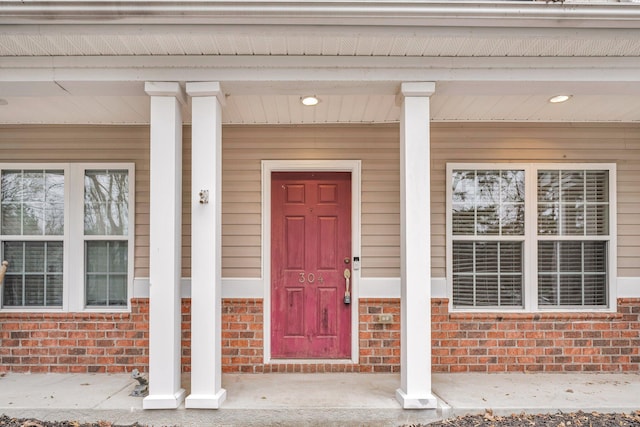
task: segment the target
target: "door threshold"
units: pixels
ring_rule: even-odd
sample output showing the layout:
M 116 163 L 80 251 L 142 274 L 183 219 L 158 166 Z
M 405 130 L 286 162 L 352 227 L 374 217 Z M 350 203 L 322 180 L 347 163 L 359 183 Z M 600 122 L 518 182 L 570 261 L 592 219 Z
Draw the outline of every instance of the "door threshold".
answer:
M 306 364 L 352 364 L 354 365 L 359 364 L 350 359 L 271 359 L 266 363 L 271 365 L 284 364 Z

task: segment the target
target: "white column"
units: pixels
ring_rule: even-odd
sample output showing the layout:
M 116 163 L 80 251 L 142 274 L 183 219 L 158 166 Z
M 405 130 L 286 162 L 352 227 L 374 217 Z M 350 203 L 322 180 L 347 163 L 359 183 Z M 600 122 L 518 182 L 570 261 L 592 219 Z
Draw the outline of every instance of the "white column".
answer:
M 418 82 L 416 83 L 402 83 L 401 94 L 403 98 L 400 126 L 401 220 L 401 388 L 396 391 L 396 397 L 404 409 L 417 409 L 436 408 L 438 402 L 431 392 L 431 284 L 430 185 L 430 97 L 435 89 L 435 82 Z
M 183 91 L 177 82 L 146 82 L 145 91 L 151 98 L 150 137 L 150 226 L 149 249 L 150 253 L 149 270 L 150 281 L 149 344 L 149 394 L 143 401 L 143 409 L 176 409 L 184 401 L 185 390 L 181 388 L 181 307 L 180 284 L 181 269 L 182 183 L 182 128 L 181 105 L 185 99 Z
M 191 392 L 184 405 L 188 408 L 217 409 L 226 398 L 226 390 L 221 388 L 221 197 L 222 146 L 221 102 L 225 99 L 218 82 L 187 83 L 186 91 L 192 97 L 192 183 L 191 206 L 192 217 L 191 272 Z

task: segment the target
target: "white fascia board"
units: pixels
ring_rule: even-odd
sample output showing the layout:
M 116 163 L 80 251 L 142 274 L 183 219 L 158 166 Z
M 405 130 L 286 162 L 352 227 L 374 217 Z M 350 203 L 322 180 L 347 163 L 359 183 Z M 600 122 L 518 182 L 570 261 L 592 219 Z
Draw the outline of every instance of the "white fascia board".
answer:
M 640 57 L 614 58 L 610 57 L 580 58 L 569 57 L 539 58 L 470 57 L 465 58 L 417 57 L 353 57 L 331 56 L 314 57 L 268 56 L 191 56 L 93 57 L 3 57 L 0 63 L 0 82 L 33 82 L 54 81 L 63 86 L 65 82 L 74 82 L 207 81 L 224 81 L 226 91 L 236 82 L 266 82 L 270 84 L 298 82 L 331 82 L 336 83 L 361 82 L 383 82 L 397 84 L 404 81 L 471 82 L 493 81 L 520 82 L 640 82 Z
M 592 3 L 550 4 L 546 2 L 491 1 L 428 2 L 416 0 L 388 0 L 383 2 L 359 0 L 336 0 L 328 1 L 308 0 L 304 2 L 289 0 L 263 1 L 245 1 L 187 0 L 179 2 L 157 0 L 153 1 L 127 1 L 53 0 L 45 2 L 27 2 L 20 0 L 4 0 L 0 5 L 0 24 L 41 24 L 62 23 L 81 24 L 85 23 L 144 24 L 216 24 L 307 25 L 328 25 L 441 26 L 546 27 L 640 28 L 640 11 L 636 4 L 622 3 Z

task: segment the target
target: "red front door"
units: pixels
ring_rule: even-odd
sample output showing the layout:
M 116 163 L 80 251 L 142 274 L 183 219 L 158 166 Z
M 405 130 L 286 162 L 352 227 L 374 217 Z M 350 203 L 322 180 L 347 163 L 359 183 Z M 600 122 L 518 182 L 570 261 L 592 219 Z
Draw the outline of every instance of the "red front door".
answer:
M 346 282 L 345 274 L 351 275 L 351 174 L 332 172 L 280 172 L 272 174 L 271 205 L 271 353 L 273 358 L 351 358 L 351 305 L 344 302 Z

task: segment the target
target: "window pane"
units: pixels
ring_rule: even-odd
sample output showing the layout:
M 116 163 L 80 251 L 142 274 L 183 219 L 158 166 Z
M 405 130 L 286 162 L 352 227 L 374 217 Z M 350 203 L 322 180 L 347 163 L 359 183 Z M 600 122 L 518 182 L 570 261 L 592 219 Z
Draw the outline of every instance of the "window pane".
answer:
M 473 250 L 474 242 L 453 242 L 453 273 L 474 273 L 474 257 Z
M 590 170 L 586 172 L 585 182 L 586 202 L 609 202 L 608 171 L 602 170 Z
M 500 209 L 500 214 L 501 230 L 503 235 L 524 235 L 524 226 L 525 208 L 524 204 L 503 204 Z
M 11 275 L 7 274 L 5 277 L 4 282 L 2 287 L 3 291 L 3 306 L 7 307 L 18 306 L 23 305 L 22 278 L 21 276 Z
M 609 172 L 605 170 L 566 170 L 562 171 L 538 171 L 538 234 L 543 235 L 607 235 L 609 231 L 609 191 L 608 178 Z M 558 192 L 557 178 L 561 176 L 560 192 Z M 557 227 L 560 221 L 562 227 Z
M 607 242 L 601 241 L 553 241 L 538 242 L 538 301 L 540 306 L 607 306 Z
M 455 235 L 474 235 L 475 229 L 475 210 L 473 206 L 469 209 L 467 205 L 459 204 L 453 204 L 452 223 L 452 233 Z
M 452 176 L 452 235 L 524 235 L 524 170 L 455 170 Z
M 476 272 L 498 272 L 498 242 L 475 242 Z
M 16 170 L 4 170 L 2 173 L 1 185 L 2 195 L 1 199 L 3 204 L 9 202 L 15 202 L 19 203 L 23 200 L 22 187 L 22 171 Z
M 2 174 L 2 216 L 2 235 L 60 235 L 64 234 L 64 172 L 53 170 L 35 170 L 13 171 L 4 170 Z
M 127 306 L 128 272 L 128 241 L 85 241 L 86 306 Z
M 45 249 L 44 245 L 40 242 L 28 242 L 24 244 L 25 250 L 25 272 L 29 273 L 32 272 L 43 272 L 45 263 Z
M 475 306 L 479 307 L 518 306 L 523 306 L 522 276 L 523 270 L 523 242 L 453 241 L 453 306 Z
M 586 275 L 584 279 L 584 305 L 601 306 L 606 305 L 607 302 L 606 275 Z
M 85 173 L 85 235 L 128 235 L 128 194 L 129 190 L 128 171 L 124 170 L 92 170 Z
M 114 273 L 118 272 L 121 273 L 126 273 L 128 265 L 128 243 L 121 241 L 117 241 L 115 242 L 110 242 L 109 249 L 109 272 Z
M 561 171 L 561 198 L 563 202 L 584 202 L 584 171 L 578 170 L 573 170 L 571 171 Z
M 501 186 L 500 174 L 499 171 L 477 171 L 477 186 L 476 209 L 477 214 L 476 231 L 477 234 L 499 234 L 500 228 L 500 221 L 498 213 L 498 207 L 500 206 L 501 198 L 500 190 Z
M 108 298 L 107 297 L 108 290 L 107 283 L 107 275 L 87 275 L 86 280 L 86 302 L 87 306 L 107 305 Z
M 498 275 L 490 275 L 488 276 L 476 276 L 476 306 L 498 306 Z
M 607 246 L 605 242 L 597 241 L 599 242 L 584 242 L 584 272 L 602 273 L 606 273 L 607 265 Z
M 567 204 L 562 204 L 562 235 L 584 235 L 584 204 L 575 204 L 571 205 Z
M 475 302 L 474 293 L 474 277 L 471 275 L 467 276 L 463 275 L 453 275 L 453 302 L 454 306 L 474 306 Z
M 609 225 L 608 216 L 609 205 L 586 205 L 586 235 L 605 235 L 609 234 Z
M 62 305 L 63 242 L 30 242 L 2 242 L 3 256 L 9 263 L 3 288 L 3 306 L 8 307 L 24 306 L 39 307 L 54 307 Z
M 500 271 L 503 273 L 518 273 L 522 272 L 523 261 L 522 258 L 522 242 L 500 242 Z
M 558 267 L 557 246 L 555 242 L 547 241 L 542 241 L 538 243 L 538 271 L 541 273 L 545 273 L 552 272 L 554 273 L 558 271 Z
M 86 242 L 86 271 L 89 273 L 104 273 L 108 272 L 108 242 L 100 242 L 92 241 L 90 242 Z
M 537 183 L 538 187 L 538 202 L 557 202 L 559 198 L 560 178 L 559 171 L 555 170 L 540 170 L 538 173 Z
M 114 306 L 127 306 L 127 279 L 126 275 L 111 275 L 109 282 L 109 305 Z
M 21 224 L 22 226 L 22 205 L 14 203 L 2 203 L 2 235 L 21 235 L 22 233 Z
M 453 171 L 452 178 L 452 200 L 454 204 L 458 204 L 465 205 L 469 208 L 473 208 L 475 204 L 475 171 L 471 170 L 459 170 Z
M 25 274 L 25 306 L 45 306 L 45 298 L 44 275 Z
M 558 226 L 559 222 L 559 204 L 538 204 L 538 235 L 557 235 L 559 232 Z
M 51 306 L 62 306 L 63 286 L 63 278 L 62 274 L 52 274 L 47 276 L 46 291 L 46 296 L 47 304 Z
M 548 274 L 540 273 L 538 279 L 538 304 L 541 306 L 553 306 L 558 304 L 558 274 Z
M 473 235 L 475 232 L 475 171 L 462 170 L 453 172 L 452 181 L 452 203 L 453 214 L 452 233 L 455 235 Z
M 560 285 L 560 305 L 565 305 L 578 306 L 582 305 L 582 275 L 562 275 L 559 277 Z
M 500 306 L 522 306 L 523 302 L 522 293 L 522 277 L 518 275 L 519 276 L 502 276 L 500 279 Z
M 572 242 L 566 241 L 564 242 L 559 242 L 560 252 L 559 254 L 560 258 L 560 272 L 578 272 L 582 271 L 582 242 Z
M 501 194 L 501 199 L 503 202 L 524 203 L 525 197 L 525 185 L 524 171 L 520 170 L 503 170 L 501 173 L 501 186 L 500 190 Z

